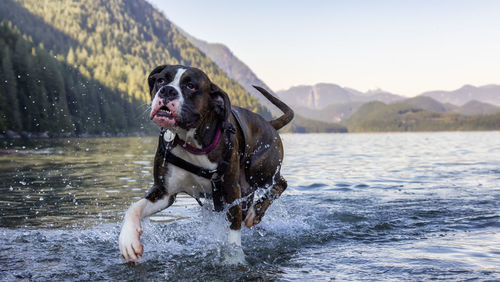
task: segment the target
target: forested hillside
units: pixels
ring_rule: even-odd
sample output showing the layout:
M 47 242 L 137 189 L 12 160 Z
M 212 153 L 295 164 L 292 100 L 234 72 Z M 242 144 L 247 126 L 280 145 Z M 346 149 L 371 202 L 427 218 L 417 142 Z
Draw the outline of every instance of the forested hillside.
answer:
M 294 115 L 293 121 L 282 129 L 282 132 L 305 133 L 347 133 L 348 129 L 343 125 L 335 123 L 324 122 L 307 118 L 300 115 Z
M 52 135 L 93 134 L 108 133 L 112 134 L 123 133 L 131 133 L 130 130 L 139 130 L 143 121 L 140 104 L 135 98 L 125 99 L 119 92 L 105 87 L 98 82 L 82 75 L 78 70 L 58 60 L 43 48 L 35 46 L 30 38 L 22 35 L 16 27 L 2 22 L 0 26 L 0 47 L 2 60 L 0 70 L 0 114 L 0 132 L 13 131 L 24 131 L 32 133 L 48 133 Z
M 72 1 L 0 0 L 0 20 L 2 24 L 2 38 L 11 37 L 10 41 L 4 38 L 0 51 L 4 54 L 2 61 L 2 71 L 14 79 L 3 80 L 1 88 L 3 98 L 0 104 L 2 116 L 2 131 L 7 130 L 45 132 L 68 132 L 72 133 L 95 132 L 129 132 L 142 130 L 141 118 L 127 116 L 127 113 L 142 113 L 149 98 L 146 77 L 153 67 L 162 64 L 183 64 L 198 67 L 205 71 L 211 79 L 228 93 L 233 103 L 245 107 L 269 117 L 269 112 L 244 90 L 239 84 L 232 80 L 214 63 L 187 40 L 165 17 L 144 0 Z M 86 123 L 84 109 L 93 111 Z M 45 70 L 50 68 L 52 74 L 47 76 Z M 33 63 L 20 63 L 21 58 Z M 4 59 L 6 53 L 11 59 Z
M 350 132 L 380 132 L 403 131 L 450 131 L 473 130 L 500 130 L 500 113 L 489 115 L 484 115 L 466 116 L 453 113 L 440 113 L 423 109 L 418 107 L 402 103 L 397 103 L 388 105 L 381 102 L 370 102 L 361 106 L 357 112 L 344 122 Z

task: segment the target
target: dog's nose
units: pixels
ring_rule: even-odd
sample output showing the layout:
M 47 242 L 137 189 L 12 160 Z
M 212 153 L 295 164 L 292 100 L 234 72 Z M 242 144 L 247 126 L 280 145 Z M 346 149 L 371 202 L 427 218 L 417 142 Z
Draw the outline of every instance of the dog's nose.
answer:
M 177 91 L 174 87 L 170 86 L 162 86 L 164 87 L 160 88 L 160 96 L 167 97 L 172 97 L 177 95 Z

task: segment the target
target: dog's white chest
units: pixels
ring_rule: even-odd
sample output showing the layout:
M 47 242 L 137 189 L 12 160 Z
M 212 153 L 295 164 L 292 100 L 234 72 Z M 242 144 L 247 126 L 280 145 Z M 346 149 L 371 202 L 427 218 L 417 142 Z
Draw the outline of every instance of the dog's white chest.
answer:
M 171 164 L 168 164 L 167 174 L 165 176 L 167 189 L 169 194 L 176 194 L 182 192 L 184 192 L 196 198 L 197 198 L 202 194 L 212 194 L 212 189 L 210 180 L 199 176 Z M 197 155 L 186 152 L 185 150 L 179 147 L 172 148 L 172 153 L 178 157 L 188 162 L 206 169 L 212 170 L 217 168 L 217 163 L 210 162 L 210 161 L 206 155 Z

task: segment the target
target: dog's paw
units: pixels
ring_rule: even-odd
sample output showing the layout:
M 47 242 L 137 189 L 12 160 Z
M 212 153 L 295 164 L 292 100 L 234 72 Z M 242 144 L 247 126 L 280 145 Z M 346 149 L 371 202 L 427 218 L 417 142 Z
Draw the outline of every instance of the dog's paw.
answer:
M 241 247 L 241 230 L 230 230 L 228 236 L 228 243 L 231 245 L 238 246 L 236 247 Z
M 119 246 L 122 258 L 124 258 L 127 262 L 131 262 L 136 263 L 141 257 L 143 253 L 143 246 L 140 241 L 140 237 L 142 233 L 142 229 L 141 227 L 126 221 L 122 227 L 119 238 Z
M 247 228 L 250 228 L 255 225 L 259 223 L 260 221 L 256 216 L 256 214 L 254 206 L 252 206 L 248 211 L 246 216 L 244 220 L 244 223 Z
M 225 265 L 235 266 L 238 265 L 246 265 L 248 264 L 246 260 L 245 254 L 241 246 L 231 245 L 230 245 L 228 249 L 223 252 L 223 256 L 222 263 Z

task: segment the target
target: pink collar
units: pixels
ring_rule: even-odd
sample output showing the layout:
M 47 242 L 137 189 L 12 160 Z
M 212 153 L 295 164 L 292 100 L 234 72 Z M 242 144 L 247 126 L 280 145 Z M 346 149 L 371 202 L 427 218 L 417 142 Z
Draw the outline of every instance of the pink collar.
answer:
M 192 146 L 188 144 L 183 140 L 182 140 L 176 135 L 174 140 L 174 144 L 180 146 L 187 151 L 193 154 L 200 155 L 207 154 L 212 151 L 216 147 L 219 142 L 221 138 L 222 132 L 220 127 L 219 127 L 213 140 L 209 146 L 200 149 Z

